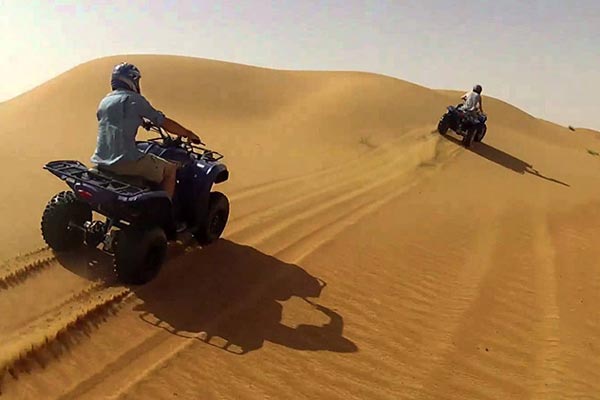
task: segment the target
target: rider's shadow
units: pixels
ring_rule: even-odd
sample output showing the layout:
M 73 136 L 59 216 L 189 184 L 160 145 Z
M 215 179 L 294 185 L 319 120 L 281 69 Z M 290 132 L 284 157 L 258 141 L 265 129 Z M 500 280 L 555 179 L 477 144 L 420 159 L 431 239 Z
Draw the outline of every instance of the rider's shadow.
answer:
M 239 245 L 227 240 L 220 240 L 207 248 L 180 254 L 166 266 L 164 271 L 152 283 L 134 290 L 143 303 L 136 307 L 144 321 L 179 336 L 200 340 L 238 354 L 243 354 L 261 348 L 266 341 L 299 350 L 324 350 L 336 352 L 355 352 L 358 348 L 353 342 L 343 337 L 343 317 L 336 312 L 307 299 L 320 297 L 324 283 L 298 266 L 285 263 L 248 246 Z M 294 296 L 306 300 L 302 316 L 327 321 L 322 325 L 301 324 L 292 328 L 282 323 L 283 303 Z

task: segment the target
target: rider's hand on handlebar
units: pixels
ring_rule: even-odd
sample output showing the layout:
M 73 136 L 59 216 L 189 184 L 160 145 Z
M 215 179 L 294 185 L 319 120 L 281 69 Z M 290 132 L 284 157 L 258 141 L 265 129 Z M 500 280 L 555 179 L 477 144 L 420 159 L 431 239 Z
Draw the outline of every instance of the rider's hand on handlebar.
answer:
M 202 144 L 202 142 L 198 136 L 194 133 L 190 131 L 189 133 L 188 131 L 188 137 L 191 142 L 195 144 Z
M 148 131 L 152 128 L 153 124 L 149 121 L 144 120 L 142 123 L 142 127 L 146 130 Z

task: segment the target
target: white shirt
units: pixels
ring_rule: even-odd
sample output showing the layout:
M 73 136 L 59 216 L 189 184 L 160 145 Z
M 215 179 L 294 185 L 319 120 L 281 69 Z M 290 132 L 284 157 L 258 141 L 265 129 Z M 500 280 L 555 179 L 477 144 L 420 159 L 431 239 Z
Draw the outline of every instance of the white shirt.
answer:
M 466 111 L 475 111 L 479 109 L 479 103 L 481 98 L 480 94 L 477 93 L 473 91 L 472 91 L 465 94 L 466 98 L 464 103 L 461 108 Z

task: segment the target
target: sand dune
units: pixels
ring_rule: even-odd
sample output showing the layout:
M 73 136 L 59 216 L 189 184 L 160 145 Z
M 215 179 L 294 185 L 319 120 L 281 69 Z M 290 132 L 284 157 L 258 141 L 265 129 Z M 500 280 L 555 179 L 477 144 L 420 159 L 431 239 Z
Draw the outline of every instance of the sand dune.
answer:
M 184 398 L 188 399 L 339 398 L 374 399 L 522 399 L 599 398 L 600 320 L 600 251 L 593 240 L 600 231 L 600 158 L 587 151 L 598 149 L 598 132 L 562 127 L 527 114 L 500 100 L 484 97 L 490 125 L 485 141 L 466 151 L 452 135 L 445 138 L 432 132 L 446 105 L 457 103 L 461 92 L 432 90 L 396 79 L 367 73 L 278 71 L 193 58 L 154 56 L 131 56 L 143 71 L 142 89 L 156 106 L 199 133 L 210 145 L 225 154 L 232 178 L 221 188 L 232 200 L 232 215 L 222 240 L 203 250 L 187 237 L 169 248 L 169 261 L 156 280 L 139 288 L 115 284 L 109 256 L 87 250 L 61 256 L 43 247 L 38 229 L 41 212 L 47 200 L 64 185 L 40 168 L 48 160 L 74 158 L 87 162 L 95 144 L 95 107 L 106 90 L 109 68 L 124 57 L 103 58 L 80 66 L 0 106 L 4 190 L 0 210 L 4 228 L 0 233 L 0 307 L 2 311 L 0 355 L 2 397 L 24 399 Z

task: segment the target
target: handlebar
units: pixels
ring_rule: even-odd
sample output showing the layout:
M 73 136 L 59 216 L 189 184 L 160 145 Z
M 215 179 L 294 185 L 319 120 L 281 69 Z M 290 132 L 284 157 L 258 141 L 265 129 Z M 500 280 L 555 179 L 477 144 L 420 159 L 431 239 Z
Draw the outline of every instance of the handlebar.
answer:
M 147 120 L 143 120 L 142 125 L 143 128 L 148 131 L 152 130 L 153 131 L 158 132 L 163 139 L 169 139 L 173 140 L 170 135 L 169 135 L 160 127 L 155 125 L 151 122 Z M 179 141 L 180 144 L 182 140 L 182 139 L 181 135 L 176 137 L 175 141 Z M 198 138 L 199 143 L 196 143 L 202 145 L 206 145 L 199 139 Z M 194 143 L 191 139 L 187 138 L 190 143 Z
M 159 133 L 164 145 L 169 146 L 181 147 L 191 153 L 205 157 L 209 157 L 215 160 L 223 158 L 223 155 L 217 152 L 204 147 L 206 144 L 199 140 L 198 144 L 186 137 L 178 136 L 174 139 L 159 126 L 154 125 L 149 120 L 145 120 L 141 123 L 143 128 L 148 131 L 153 131 Z M 150 140 L 155 141 L 160 138 L 150 139 Z M 195 151 L 201 151 L 200 155 Z

